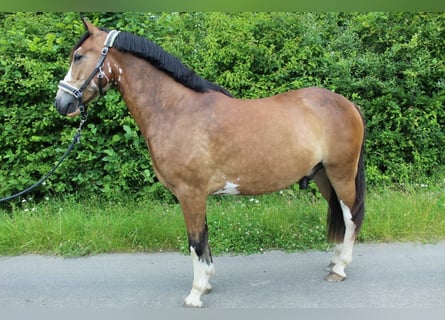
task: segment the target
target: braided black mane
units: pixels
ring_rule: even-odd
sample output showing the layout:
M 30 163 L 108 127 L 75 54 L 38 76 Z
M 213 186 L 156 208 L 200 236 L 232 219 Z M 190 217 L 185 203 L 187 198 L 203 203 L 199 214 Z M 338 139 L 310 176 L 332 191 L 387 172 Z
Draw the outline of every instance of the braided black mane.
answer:
M 198 92 L 207 92 L 211 90 L 221 92 L 226 95 L 231 97 L 232 95 L 225 89 L 211 82 L 200 77 L 192 70 L 186 66 L 177 58 L 164 50 L 153 42 L 142 37 L 126 32 L 120 32 L 115 41 L 113 47 L 121 51 L 130 53 L 140 58 L 144 59 L 157 68 L 163 71 L 177 81 L 185 86 Z

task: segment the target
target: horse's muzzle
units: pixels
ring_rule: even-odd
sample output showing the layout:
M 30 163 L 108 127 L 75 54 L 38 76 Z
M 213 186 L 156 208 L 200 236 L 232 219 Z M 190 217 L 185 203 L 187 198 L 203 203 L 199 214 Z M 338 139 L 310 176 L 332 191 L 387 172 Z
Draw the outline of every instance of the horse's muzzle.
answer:
M 79 103 L 78 99 L 76 99 L 71 95 L 61 90 L 59 90 L 56 96 L 55 101 L 55 105 L 56 109 L 61 115 L 68 116 L 72 117 L 78 115 L 80 112 L 79 107 Z

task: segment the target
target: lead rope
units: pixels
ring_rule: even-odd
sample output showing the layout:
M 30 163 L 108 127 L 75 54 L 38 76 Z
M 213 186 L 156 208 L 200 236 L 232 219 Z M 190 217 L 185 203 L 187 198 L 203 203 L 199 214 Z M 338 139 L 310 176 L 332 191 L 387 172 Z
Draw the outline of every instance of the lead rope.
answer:
M 102 83 L 103 73 L 102 66 L 109 50 L 113 45 L 120 31 L 115 30 L 111 30 L 107 36 L 104 43 L 104 48 L 102 49 L 101 56 L 96 66 L 96 67 L 80 89 L 77 88 L 62 80 L 59 84 L 59 88 L 73 95 L 77 99 L 79 100 L 79 109 L 81 113 L 80 124 L 76 132 L 70 145 L 61 158 L 57 163 L 49 172 L 33 185 L 26 189 L 20 192 L 4 198 L 0 198 L 0 203 L 14 199 L 25 194 L 39 186 L 53 174 L 73 149 L 76 143 L 80 143 L 81 130 L 86 121 L 88 116 L 86 107 L 81 104 L 82 94 L 82 90 L 86 88 L 90 82 L 98 72 L 99 88 L 99 97 L 103 95 L 102 88 Z
M 82 129 L 87 120 L 88 114 L 85 106 L 80 106 L 79 108 L 81 112 L 79 128 L 76 131 L 72 141 L 63 155 L 53 168 L 45 175 L 33 185 L 22 191 L 7 197 L 0 198 L 0 202 L 6 202 L 21 196 L 25 194 L 39 186 L 44 182 L 51 176 L 67 157 L 73 149 L 76 144 L 80 142 L 81 132 Z

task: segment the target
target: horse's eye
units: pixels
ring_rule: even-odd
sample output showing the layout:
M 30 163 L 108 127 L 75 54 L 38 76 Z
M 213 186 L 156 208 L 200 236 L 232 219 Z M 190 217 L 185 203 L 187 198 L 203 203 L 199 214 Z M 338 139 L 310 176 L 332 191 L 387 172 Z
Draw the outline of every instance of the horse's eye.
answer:
M 78 54 L 74 54 L 73 61 L 76 63 L 80 61 L 82 57 L 82 55 Z

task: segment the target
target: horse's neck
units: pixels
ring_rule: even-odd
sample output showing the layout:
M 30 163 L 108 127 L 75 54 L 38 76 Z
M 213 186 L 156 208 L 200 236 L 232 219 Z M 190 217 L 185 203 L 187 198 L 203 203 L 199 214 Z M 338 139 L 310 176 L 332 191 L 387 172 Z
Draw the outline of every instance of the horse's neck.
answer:
M 196 102 L 201 94 L 195 92 L 187 88 L 150 64 L 138 59 L 132 58 L 130 59 L 123 59 L 124 63 L 121 68 L 120 75 L 121 78 L 117 86 L 129 110 L 133 116 L 146 140 L 148 141 L 155 135 L 172 130 L 173 123 L 172 118 L 184 113 L 185 109 L 191 109 L 196 107 Z M 130 64 L 130 60 L 135 60 L 131 63 Z

